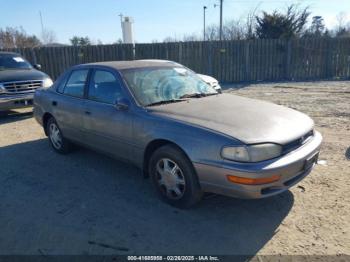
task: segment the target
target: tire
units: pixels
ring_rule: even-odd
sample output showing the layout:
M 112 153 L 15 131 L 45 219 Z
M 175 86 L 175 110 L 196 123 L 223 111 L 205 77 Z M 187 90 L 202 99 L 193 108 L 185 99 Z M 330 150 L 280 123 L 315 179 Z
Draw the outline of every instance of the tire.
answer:
M 65 138 L 64 138 L 62 133 L 56 121 L 52 116 L 47 122 L 46 127 L 47 132 L 50 144 L 55 151 L 61 154 L 66 154 L 72 151 L 72 144 Z
M 203 194 L 200 187 L 197 175 L 193 167 L 191 162 L 183 152 L 173 145 L 165 145 L 155 151 L 151 157 L 149 165 L 149 173 L 153 184 L 161 200 L 175 207 L 184 209 L 191 207 L 198 203 L 201 199 Z

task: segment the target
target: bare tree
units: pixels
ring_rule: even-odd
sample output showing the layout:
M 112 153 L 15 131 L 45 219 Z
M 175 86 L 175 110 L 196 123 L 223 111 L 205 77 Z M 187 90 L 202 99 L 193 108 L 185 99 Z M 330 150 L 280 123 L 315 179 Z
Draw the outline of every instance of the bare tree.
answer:
M 54 31 L 49 29 L 44 29 L 42 32 L 42 41 L 45 45 L 50 44 L 51 44 L 57 41 L 57 39 L 56 35 Z
M 337 22 L 336 29 L 338 31 L 343 28 L 345 28 L 346 20 L 347 20 L 347 16 L 346 12 L 343 11 L 343 12 L 338 13 L 338 15 L 336 17 Z
M 219 26 L 215 24 L 211 24 L 213 25 L 209 25 L 206 29 L 206 39 L 210 41 L 218 40 L 219 38 Z
M 223 26 L 222 39 L 225 40 L 239 40 L 246 39 L 248 35 L 251 39 L 252 36 L 252 32 L 251 34 L 247 22 L 241 19 L 237 20 L 228 20 L 224 22 Z M 210 41 L 220 40 L 219 39 L 219 26 L 215 24 L 211 24 L 213 25 L 209 25 L 206 29 L 206 38 Z M 253 31 L 251 28 L 251 32 Z
M 256 21 L 255 16 L 256 18 L 256 12 L 257 8 L 247 14 L 246 20 L 245 23 L 245 39 L 252 39 L 256 38 L 255 29 Z
M 175 37 L 167 36 L 169 37 L 164 38 L 163 41 L 165 43 L 174 42 L 178 42 L 178 39 Z
M 6 27 L 8 28 L 2 29 L 0 27 L 0 48 L 6 49 L 17 48 L 22 48 L 29 47 L 31 48 L 37 46 L 41 44 L 40 40 L 34 35 L 28 35 L 22 27 L 18 28 L 10 27 Z
M 259 5 L 258 5 L 253 9 L 247 13 L 246 18 L 241 18 L 237 20 L 228 20 L 224 22 L 223 29 L 223 40 L 235 40 L 248 39 L 252 39 L 256 38 L 255 30 L 256 24 L 256 15 Z M 206 38 L 209 40 L 219 40 L 219 25 L 212 24 L 206 28 Z
M 347 22 L 347 14 L 344 12 L 342 12 L 337 15 L 337 24 L 335 28 L 335 36 L 340 37 L 350 37 L 350 22 Z
M 240 20 L 229 20 L 231 21 L 226 21 L 223 26 L 223 33 L 222 35 L 224 40 L 241 40 L 245 38 L 245 30 L 246 32 L 245 24 Z
M 191 34 L 185 34 L 183 37 L 183 41 L 186 42 L 194 41 L 198 41 L 202 40 L 197 34 L 193 33 Z

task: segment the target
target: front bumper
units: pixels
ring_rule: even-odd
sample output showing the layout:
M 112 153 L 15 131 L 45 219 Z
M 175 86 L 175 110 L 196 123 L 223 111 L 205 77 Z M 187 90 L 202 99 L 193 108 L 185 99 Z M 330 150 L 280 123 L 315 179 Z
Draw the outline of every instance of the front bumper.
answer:
M 31 93 L 19 94 L 10 94 L 0 95 L 0 111 L 4 111 L 19 108 L 31 107 L 33 104 L 34 92 L 29 92 Z
M 238 163 L 230 161 L 226 161 L 220 166 L 216 166 L 200 163 L 193 163 L 197 172 L 202 189 L 206 192 L 210 192 L 240 198 L 263 198 L 275 195 L 284 192 L 307 176 L 311 171 L 316 162 L 306 166 L 306 161 L 319 153 L 322 140 L 322 135 L 316 131 L 314 137 L 305 144 L 296 150 L 276 159 L 259 163 Z M 272 183 L 259 185 L 248 185 L 238 184 L 228 181 L 227 176 L 229 175 L 247 178 L 265 178 L 277 175 L 281 176 L 280 180 Z

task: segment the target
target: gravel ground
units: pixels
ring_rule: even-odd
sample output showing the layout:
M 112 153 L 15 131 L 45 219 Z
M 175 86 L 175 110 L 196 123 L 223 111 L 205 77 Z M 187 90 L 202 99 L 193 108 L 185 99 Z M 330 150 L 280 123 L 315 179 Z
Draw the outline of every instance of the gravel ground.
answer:
M 0 254 L 195 254 L 241 254 L 254 255 L 258 254 L 323 255 L 350 254 L 350 161 L 346 157 L 346 150 L 350 156 L 350 82 L 309 82 L 305 83 L 288 83 L 227 86 L 225 92 L 271 101 L 294 108 L 308 114 L 315 120 L 317 129 L 324 135 L 324 143 L 319 163 L 308 177 L 288 192 L 271 198 L 259 200 L 241 200 L 218 196 L 207 197 L 197 208 L 185 211 L 174 209 L 159 201 L 152 189 L 148 180 L 142 178 L 141 172 L 133 167 L 86 149 L 80 149 L 67 156 L 58 155 L 52 151 L 42 130 L 32 117 L 30 110 L 21 110 L 0 116 Z

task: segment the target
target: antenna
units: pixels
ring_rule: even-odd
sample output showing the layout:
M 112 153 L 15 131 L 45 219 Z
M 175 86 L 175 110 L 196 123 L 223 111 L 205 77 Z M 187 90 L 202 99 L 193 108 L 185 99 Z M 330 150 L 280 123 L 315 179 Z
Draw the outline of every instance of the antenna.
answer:
M 120 17 L 120 20 L 122 24 L 123 15 L 121 12 L 118 16 Z

